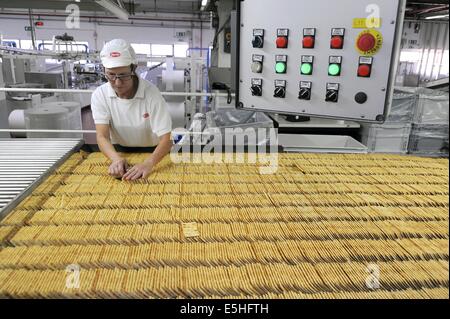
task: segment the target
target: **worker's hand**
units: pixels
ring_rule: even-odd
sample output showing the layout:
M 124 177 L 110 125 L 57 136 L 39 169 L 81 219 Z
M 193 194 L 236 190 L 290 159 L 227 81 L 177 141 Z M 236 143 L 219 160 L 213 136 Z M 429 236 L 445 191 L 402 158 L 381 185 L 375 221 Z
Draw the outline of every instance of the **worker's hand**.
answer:
M 145 179 L 149 176 L 153 169 L 153 165 L 151 163 L 145 162 L 144 163 L 136 165 L 129 169 L 122 179 L 128 181 L 132 181 L 140 179 Z
M 112 176 L 116 178 L 122 178 L 127 171 L 128 167 L 128 165 L 127 160 L 119 158 L 121 159 L 114 160 L 110 166 L 109 167 L 109 174 Z

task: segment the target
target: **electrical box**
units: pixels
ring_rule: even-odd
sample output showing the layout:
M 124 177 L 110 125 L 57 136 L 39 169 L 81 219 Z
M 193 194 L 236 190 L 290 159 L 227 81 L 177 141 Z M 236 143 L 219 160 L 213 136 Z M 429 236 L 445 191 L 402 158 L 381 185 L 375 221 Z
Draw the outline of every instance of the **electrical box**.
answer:
M 384 122 L 389 109 L 394 80 L 404 12 L 404 0 L 341 0 L 337 1 L 323 0 L 241 0 L 238 7 L 237 18 L 236 104 L 237 108 L 277 113 L 329 118 L 354 120 L 366 122 Z

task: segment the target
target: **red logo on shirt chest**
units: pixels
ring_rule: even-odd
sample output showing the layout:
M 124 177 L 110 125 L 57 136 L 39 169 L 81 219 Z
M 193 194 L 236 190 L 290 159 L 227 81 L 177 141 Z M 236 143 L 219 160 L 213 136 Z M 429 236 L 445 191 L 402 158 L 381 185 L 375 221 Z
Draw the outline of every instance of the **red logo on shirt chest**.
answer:
M 143 116 L 144 119 L 148 119 L 150 117 L 149 113 L 144 113 Z

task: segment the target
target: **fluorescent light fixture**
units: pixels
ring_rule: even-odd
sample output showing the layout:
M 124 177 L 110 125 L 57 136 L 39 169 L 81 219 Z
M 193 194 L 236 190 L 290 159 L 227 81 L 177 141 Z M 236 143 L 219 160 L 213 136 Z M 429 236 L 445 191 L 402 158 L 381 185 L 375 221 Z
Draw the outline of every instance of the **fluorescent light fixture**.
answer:
M 121 8 L 109 0 L 95 0 L 95 2 L 99 5 L 103 7 L 110 12 L 120 19 L 122 20 L 126 20 L 126 22 L 129 18 L 129 15 L 127 11 L 126 10 Z
M 209 2 L 209 0 L 202 0 L 201 5 L 200 11 L 201 9 L 201 11 L 205 10 L 205 9 Z
M 448 18 L 449 16 L 449 14 L 444 14 L 446 15 L 441 15 L 429 16 L 424 19 L 428 20 L 435 19 Z

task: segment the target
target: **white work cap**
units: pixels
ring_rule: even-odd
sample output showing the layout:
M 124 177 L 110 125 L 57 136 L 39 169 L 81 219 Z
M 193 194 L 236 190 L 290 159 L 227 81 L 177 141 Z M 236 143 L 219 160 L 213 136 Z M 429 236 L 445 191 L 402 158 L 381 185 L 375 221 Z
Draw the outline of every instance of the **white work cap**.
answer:
M 132 64 L 137 64 L 136 55 L 134 50 L 129 43 L 122 39 L 115 39 L 105 44 L 100 54 L 100 56 L 102 63 L 105 68 L 110 68 L 123 67 L 128 66 Z

